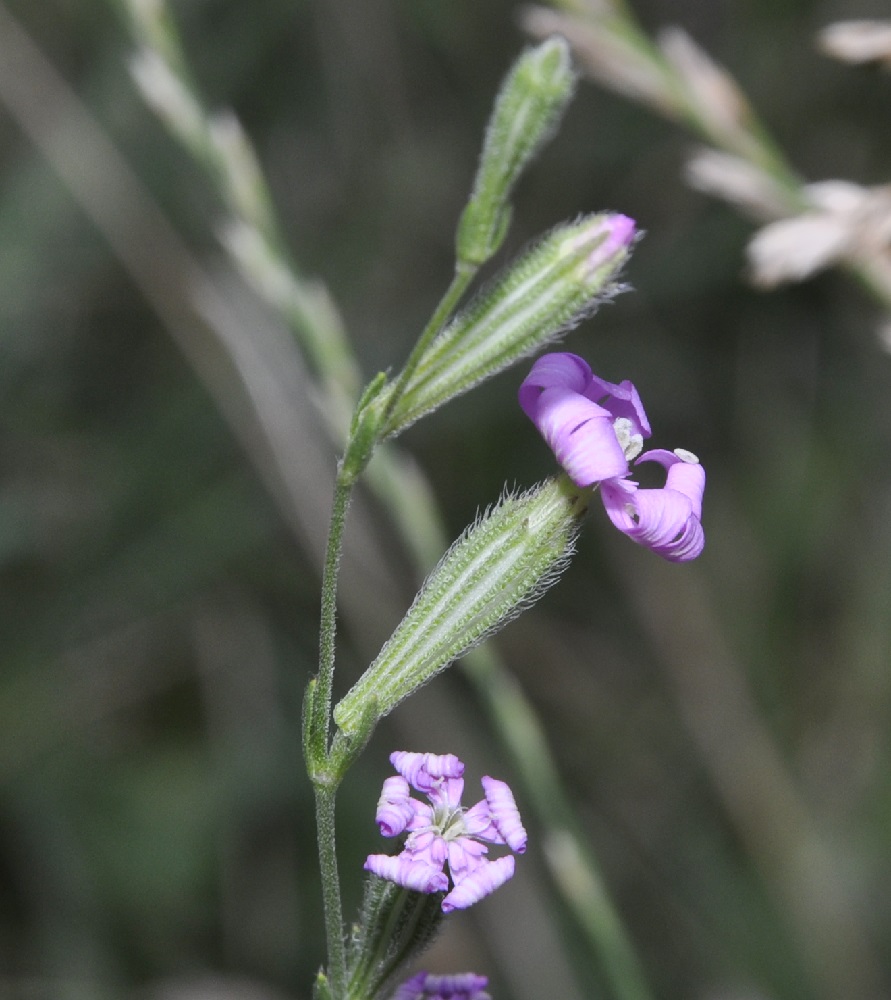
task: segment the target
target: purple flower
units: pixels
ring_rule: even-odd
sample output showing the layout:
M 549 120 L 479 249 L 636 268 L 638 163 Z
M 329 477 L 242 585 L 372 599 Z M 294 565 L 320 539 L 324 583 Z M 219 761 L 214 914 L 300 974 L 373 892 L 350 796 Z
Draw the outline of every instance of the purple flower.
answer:
M 444 870 L 447 863 L 452 886 L 442 903 L 443 912 L 467 908 L 506 882 L 514 874 L 514 857 L 508 855 L 489 861 L 487 844 L 505 844 L 516 854 L 525 853 L 527 838 L 511 791 L 506 783 L 490 777 L 482 777 L 485 798 L 467 810 L 461 806 L 464 764 L 455 756 L 397 751 L 389 756 L 398 775 L 385 780 L 375 819 L 383 835 L 390 837 L 409 831 L 404 848 L 399 855 L 369 855 L 364 869 L 414 891 L 429 893 L 449 890 L 449 879 Z M 429 804 L 411 797 L 411 788 L 426 795 Z
M 394 993 L 391 1000 L 492 1000 L 485 989 L 488 984 L 488 977 L 467 973 L 452 975 L 433 975 L 422 971 L 401 985 Z
M 641 454 L 644 440 L 652 435 L 638 392 L 630 381 L 613 384 L 597 377 L 583 359 L 571 353 L 551 353 L 539 358 L 519 389 L 519 404 L 532 420 L 573 482 L 580 487 L 598 486 L 609 518 L 620 531 L 671 561 L 680 562 L 695 559 L 704 549 L 704 535 L 700 520 L 705 474 L 695 455 L 680 448 L 672 452 L 660 449 Z M 666 470 L 666 485 L 660 489 L 641 488 L 629 477 L 629 460 L 656 461 Z

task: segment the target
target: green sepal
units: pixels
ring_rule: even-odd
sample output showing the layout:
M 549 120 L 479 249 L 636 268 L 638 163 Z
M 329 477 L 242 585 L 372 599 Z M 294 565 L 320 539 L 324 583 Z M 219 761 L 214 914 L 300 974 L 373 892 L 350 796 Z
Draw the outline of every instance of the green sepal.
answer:
M 406 967 L 427 948 L 446 919 L 441 908 L 443 893 L 424 894 L 407 889 L 371 874 L 366 879 L 359 921 L 353 927 L 348 947 L 348 982 L 347 995 L 350 1000 L 365 1000 L 388 995 L 405 974 Z
M 532 355 L 594 311 L 597 305 L 620 289 L 615 281 L 630 252 L 630 243 L 614 239 L 617 215 L 595 214 L 555 228 L 503 270 L 496 279 L 455 316 L 425 352 L 380 431 L 384 437 L 395 435 L 423 416 L 523 358 Z
M 312 987 L 313 1000 L 334 1000 L 332 991 L 327 977 L 321 969 L 317 975 Z
M 546 482 L 519 496 L 507 496 L 463 533 L 428 577 L 407 614 L 374 661 L 334 709 L 335 723 L 347 733 L 360 732 L 369 698 L 376 697 L 379 717 L 387 715 L 395 706 L 479 642 L 495 632 L 541 596 L 559 577 L 573 551 L 577 530 L 591 491 L 576 488 L 566 476 Z
M 326 767 L 327 750 L 324 732 L 316 732 L 316 724 L 314 716 L 314 703 L 318 682 L 318 678 L 314 677 L 308 682 L 304 696 L 302 714 L 302 742 L 304 758 L 310 779 L 314 780 Z
M 368 742 L 379 719 L 377 697 L 372 693 L 362 710 L 355 729 L 348 733 L 339 730 L 335 733 L 327 761 L 328 771 L 335 783 L 339 784 L 347 770 L 364 749 Z
M 352 417 L 349 438 L 338 472 L 341 483 L 346 484 L 355 481 L 364 469 L 370 459 L 375 447 L 381 436 L 381 426 L 383 409 L 379 402 L 387 383 L 386 373 L 380 372 L 369 383 L 363 391 Z

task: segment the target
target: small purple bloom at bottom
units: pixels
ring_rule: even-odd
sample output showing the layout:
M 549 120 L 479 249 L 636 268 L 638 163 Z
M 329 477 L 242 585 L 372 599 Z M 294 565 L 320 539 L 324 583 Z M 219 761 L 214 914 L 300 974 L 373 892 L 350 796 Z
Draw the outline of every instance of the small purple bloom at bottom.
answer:
M 488 984 L 487 977 L 469 973 L 450 975 L 434 975 L 421 971 L 401 985 L 392 996 L 391 1000 L 492 1000 L 485 990 Z
M 527 838 L 512 792 L 506 783 L 487 776 L 482 778 L 485 797 L 467 810 L 461 804 L 464 765 L 456 756 L 397 751 L 389 759 L 400 775 L 386 779 L 378 804 L 376 820 L 384 837 L 408 833 L 403 852 L 394 856 L 380 854 L 369 855 L 364 866 L 367 871 L 415 891 L 430 893 L 449 890 L 449 877 L 444 873 L 447 864 L 452 887 L 442 901 L 443 912 L 467 908 L 509 880 L 514 873 L 514 859 L 511 854 L 489 861 L 487 844 L 505 845 L 516 854 L 525 853 Z M 411 789 L 423 793 L 430 802 L 425 803 L 411 797 Z

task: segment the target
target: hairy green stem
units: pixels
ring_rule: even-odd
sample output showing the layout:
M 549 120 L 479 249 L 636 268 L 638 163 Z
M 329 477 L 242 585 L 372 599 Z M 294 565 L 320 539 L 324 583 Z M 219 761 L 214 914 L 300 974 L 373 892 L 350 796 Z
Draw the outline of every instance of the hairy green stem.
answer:
M 317 783 L 313 786 L 315 790 L 316 818 L 325 925 L 327 944 L 327 972 L 331 990 L 334 1000 L 343 1000 L 346 988 L 346 951 L 335 834 L 335 806 L 336 788 Z
M 386 409 L 380 422 L 381 426 L 385 426 L 388 418 L 392 413 L 422 358 L 433 340 L 443 327 L 478 271 L 478 266 L 459 262 L 450 284 L 412 350 L 398 378 L 387 402 Z
M 346 979 L 346 960 L 342 906 L 336 849 L 335 816 L 336 789 L 340 779 L 321 764 L 329 749 L 331 703 L 335 661 L 336 611 L 337 581 L 345 520 L 352 489 L 351 483 L 343 483 L 339 474 L 335 486 L 322 582 L 319 669 L 309 722 L 310 732 L 308 743 L 311 749 L 307 763 L 314 786 L 319 859 L 321 877 L 330 987 L 335 1000 L 340 1000 L 345 995 Z

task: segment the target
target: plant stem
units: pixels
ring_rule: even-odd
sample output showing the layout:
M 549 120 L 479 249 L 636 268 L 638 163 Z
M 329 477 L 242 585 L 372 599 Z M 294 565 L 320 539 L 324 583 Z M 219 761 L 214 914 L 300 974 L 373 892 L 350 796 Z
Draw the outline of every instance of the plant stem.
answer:
M 321 764 L 329 750 L 330 720 L 335 657 L 337 582 L 345 521 L 352 490 L 352 482 L 343 480 L 339 471 L 335 484 L 323 574 L 320 624 L 319 669 L 310 722 L 311 761 L 307 761 L 314 787 L 320 871 L 321 875 L 328 964 L 327 971 L 334 1000 L 341 1000 L 346 993 L 346 960 L 342 906 L 336 848 L 335 815 L 336 792 L 341 776 Z
M 387 420 L 397 404 L 428 347 L 431 342 L 444 326 L 454 308 L 477 273 L 478 266 L 459 261 L 450 284 L 412 350 L 389 398 L 381 426 L 386 426 Z
M 346 982 L 346 953 L 335 832 L 335 808 L 336 786 L 329 786 L 319 783 L 314 783 L 318 843 L 327 949 L 327 973 L 334 1000 L 341 1000 L 345 996 Z

